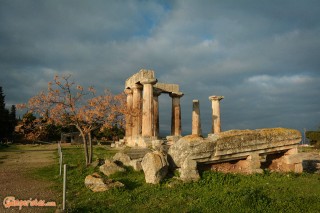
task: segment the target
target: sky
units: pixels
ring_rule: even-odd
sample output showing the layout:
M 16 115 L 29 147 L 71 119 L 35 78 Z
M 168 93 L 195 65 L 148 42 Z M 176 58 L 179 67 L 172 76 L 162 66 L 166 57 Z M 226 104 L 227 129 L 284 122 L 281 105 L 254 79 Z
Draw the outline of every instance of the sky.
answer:
M 0 84 L 3 88 L 7 107 L 15 104 L 27 102 L 30 97 L 47 88 L 47 83 L 53 79 L 55 75 L 70 74 L 76 83 L 86 86 L 93 86 L 100 92 L 107 88 L 114 93 L 123 92 L 125 80 L 141 69 L 150 69 L 155 71 L 158 82 L 179 84 L 184 95 L 181 99 L 183 136 L 191 133 L 192 100 L 199 100 L 203 133 L 209 133 L 211 128 L 211 103 L 207 97 L 214 95 L 221 95 L 225 97 L 221 102 L 221 123 L 223 131 L 234 129 L 253 129 L 279 127 L 313 130 L 320 128 L 320 0 L 273 0 L 267 1 L 245 0 L 174 0 L 170 1 L 122 0 L 44 0 L 0 0 Z M 171 117 L 171 98 L 166 94 L 159 96 L 160 104 L 160 131 L 164 134 L 169 134 Z

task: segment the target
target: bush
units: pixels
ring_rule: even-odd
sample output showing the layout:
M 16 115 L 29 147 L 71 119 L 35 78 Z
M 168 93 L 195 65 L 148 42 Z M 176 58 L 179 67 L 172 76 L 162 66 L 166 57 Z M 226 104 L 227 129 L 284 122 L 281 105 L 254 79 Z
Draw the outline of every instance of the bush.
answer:
M 306 139 L 307 137 L 310 141 L 310 145 L 314 145 L 315 147 L 319 147 L 320 149 L 320 131 L 307 131 L 306 134 Z

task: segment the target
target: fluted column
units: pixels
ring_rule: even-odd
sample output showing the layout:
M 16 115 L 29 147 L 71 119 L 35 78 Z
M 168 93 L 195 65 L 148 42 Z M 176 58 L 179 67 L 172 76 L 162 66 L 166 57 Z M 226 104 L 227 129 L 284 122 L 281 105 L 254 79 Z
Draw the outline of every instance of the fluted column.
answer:
M 221 128 L 220 111 L 220 101 L 225 97 L 223 96 L 210 96 L 209 99 L 210 100 L 212 101 L 212 133 L 216 134 L 221 132 Z
M 143 97 L 142 116 L 142 136 L 145 137 L 149 137 L 153 136 L 153 84 L 154 84 L 158 81 L 155 79 L 149 79 L 142 81 L 139 83 L 143 84 Z
M 170 97 L 172 98 L 172 111 L 171 128 L 171 135 L 176 136 L 180 136 L 181 134 L 181 114 L 180 99 L 183 95 L 183 93 L 170 93 Z
M 142 99 L 142 85 L 136 84 L 131 88 L 133 92 L 133 107 L 132 126 L 132 135 L 133 137 L 140 136 L 141 134 L 142 113 L 141 111 Z
M 198 135 L 198 136 L 202 135 L 201 126 L 200 113 L 199 100 L 193 100 L 193 104 L 192 119 L 192 135 Z
M 127 96 L 127 112 L 126 117 L 125 134 L 126 138 L 128 138 L 132 136 L 132 115 L 133 99 L 133 93 L 131 89 L 128 88 L 124 90 L 124 91 Z
M 161 90 L 154 88 L 153 91 L 153 122 L 153 136 L 158 137 L 159 135 L 159 102 L 158 98 L 161 94 Z

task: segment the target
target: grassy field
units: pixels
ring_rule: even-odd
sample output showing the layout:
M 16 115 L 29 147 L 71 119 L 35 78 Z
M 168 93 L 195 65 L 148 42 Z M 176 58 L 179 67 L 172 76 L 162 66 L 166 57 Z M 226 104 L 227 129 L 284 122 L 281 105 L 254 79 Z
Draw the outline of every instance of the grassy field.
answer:
M 69 212 L 238 212 L 320 212 L 320 174 L 297 174 L 289 173 L 285 174 L 271 173 L 266 171 L 264 174 L 246 175 L 225 174 L 213 172 L 204 172 L 200 181 L 195 183 L 182 183 L 171 177 L 163 181 L 161 184 L 155 185 L 146 184 L 144 180 L 144 176 L 143 172 L 137 172 L 128 167 L 126 172 L 113 175 L 111 178 L 119 181 L 125 184 L 125 188 L 110 190 L 112 191 L 94 193 L 87 189 L 84 184 L 84 180 L 87 175 L 100 171 L 98 167 L 94 168 L 92 167 L 86 168 L 84 165 L 82 148 L 71 147 L 63 149 L 64 156 L 64 160 L 68 165 L 67 207 Z M 35 170 L 32 174 L 35 178 L 49 180 L 55 182 L 55 189 L 62 192 L 62 179 L 59 175 L 58 154 L 56 158 L 57 163 L 56 165 Z M 104 158 L 113 156 L 115 151 L 95 146 L 94 151 L 95 155 L 94 158 Z

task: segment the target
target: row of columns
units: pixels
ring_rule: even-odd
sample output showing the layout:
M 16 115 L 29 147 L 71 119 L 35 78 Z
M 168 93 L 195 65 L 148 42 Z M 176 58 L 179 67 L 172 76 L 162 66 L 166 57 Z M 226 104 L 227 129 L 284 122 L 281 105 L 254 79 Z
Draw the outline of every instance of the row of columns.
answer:
M 155 137 L 159 137 L 159 103 L 158 98 L 162 91 L 152 87 L 157 82 L 156 79 L 152 79 L 140 82 L 143 85 L 136 84 L 130 89 L 124 89 L 127 96 L 127 109 L 131 112 L 126 117 L 126 137 Z M 172 98 L 172 107 L 171 130 L 171 135 L 176 136 L 181 136 L 181 112 L 180 99 L 183 95 L 183 93 L 170 93 L 170 97 Z M 221 96 L 210 96 L 209 99 L 212 103 L 212 133 L 216 134 L 221 132 L 220 105 L 220 101 L 225 97 Z M 192 135 L 201 135 L 200 109 L 198 100 L 193 100 L 192 125 Z
M 136 84 L 130 88 L 125 89 L 125 93 L 127 96 L 127 108 L 129 112 L 126 117 L 126 138 L 150 137 L 159 137 L 159 102 L 158 98 L 162 91 L 152 86 L 158 81 L 155 79 L 150 79 L 139 82 L 142 84 Z M 175 136 L 181 136 L 181 112 L 180 99 L 183 95 L 183 93 L 170 93 L 170 97 L 172 98 L 172 111 L 171 134 Z
M 217 134 L 221 132 L 221 128 L 220 109 L 220 101 L 225 97 L 221 96 L 210 96 L 209 99 L 212 103 L 212 131 L 210 131 L 214 134 Z M 200 111 L 199 100 L 193 100 L 192 122 L 192 135 L 196 135 L 201 136 L 202 134 L 200 116 Z

